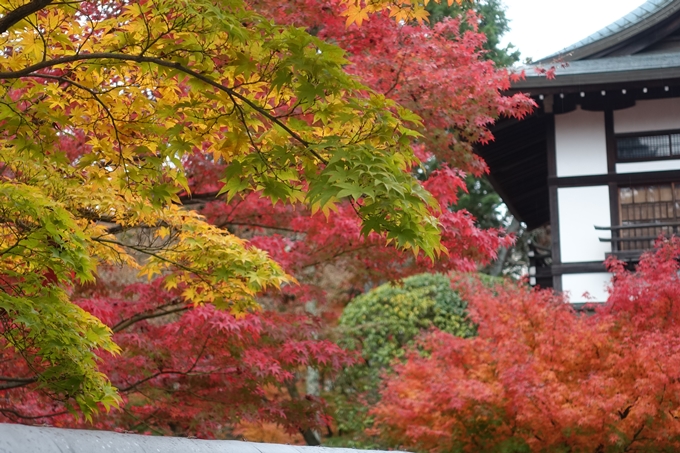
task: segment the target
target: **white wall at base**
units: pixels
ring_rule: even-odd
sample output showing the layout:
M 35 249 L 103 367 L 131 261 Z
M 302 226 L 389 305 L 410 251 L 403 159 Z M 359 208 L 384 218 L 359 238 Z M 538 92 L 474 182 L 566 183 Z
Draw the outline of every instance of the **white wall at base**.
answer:
M 604 123 L 604 113 L 585 111 L 579 108 L 569 113 L 555 115 L 556 164 L 558 177 L 605 174 L 607 173 L 606 139 Z
M 591 186 L 589 187 L 558 188 L 558 208 L 561 263 L 566 263 L 596 261 L 604 261 L 606 253 L 611 252 L 611 244 L 607 242 L 600 242 L 598 238 L 611 238 L 610 231 L 595 230 L 593 226 L 609 226 L 611 222 L 609 200 L 609 186 Z
M 669 98 L 667 99 L 643 100 L 638 100 L 635 106 L 625 109 L 614 111 L 614 133 L 629 133 L 680 129 L 680 98 Z
M 680 170 L 680 159 L 676 160 L 664 160 L 640 162 L 616 163 L 616 173 L 636 173 L 658 171 L 663 171 Z
M 608 295 L 606 289 L 609 285 L 611 277 L 610 273 L 583 273 L 579 274 L 566 274 L 562 275 L 562 288 L 564 293 L 568 295 L 568 299 L 572 303 L 606 302 Z M 590 298 L 584 297 L 584 293 L 588 293 Z

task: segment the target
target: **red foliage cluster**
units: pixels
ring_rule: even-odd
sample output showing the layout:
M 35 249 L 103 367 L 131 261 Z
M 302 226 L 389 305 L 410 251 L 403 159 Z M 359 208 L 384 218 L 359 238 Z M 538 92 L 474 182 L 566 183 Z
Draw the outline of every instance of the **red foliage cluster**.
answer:
M 212 437 L 222 434 L 236 419 L 276 423 L 292 433 L 325 425 L 323 402 L 313 397 L 299 397 L 295 391 L 285 395 L 287 386 L 295 384 L 295 374 L 303 366 L 313 366 L 323 373 L 332 373 L 354 361 L 334 343 L 315 338 L 319 323 L 305 316 L 268 310 L 236 317 L 212 306 L 192 307 L 183 303 L 179 294 L 164 290 L 161 278 L 149 284 L 135 283 L 118 288 L 112 280 L 103 287 L 84 289 L 77 300 L 80 305 L 97 316 L 115 331 L 114 339 L 124 352 L 119 356 L 104 356 L 101 368 L 120 391 L 125 401 L 124 408 L 94 419 L 97 428 L 139 430 L 155 433 Z M 68 414 L 63 413 L 61 404 L 28 386 L 7 393 L 0 411 L 0 419 L 20 421 L 34 419 L 60 426 L 81 425 Z M 4 360 L 1 368 L 25 366 L 24 360 Z M 277 388 L 278 398 L 270 398 Z M 55 412 L 58 416 L 44 417 Z
M 548 291 L 534 291 L 514 285 L 489 289 L 471 283 L 468 294 L 472 319 L 478 326 L 478 337 L 463 340 L 443 333 L 433 333 L 421 340 L 420 347 L 430 352 L 427 356 L 413 350 L 408 360 L 386 384 L 382 401 L 374 412 L 379 432 L 392 442 L 423 451 L 580 451 L 677 451 L 680 446 L 680 281 L 679 272 L 680 239 L 661 243 L 659 250 L 644 256 L 635 272 L 628 271 L 622 262 L 612 260 L 608 263 L 613 279 L 608 303 L 594 308 L 594 313 L 577 313 L 561 298 Z
M 274 6 L 269 2 L 254 1 L 255 6 L 278 21 L 283 21 L 304 27 L 326 40 L 337 44 L 345 50 L 350 63 L 348 71 L 357 75 L 365 84 L 418 114 L 424 121 L 423 137 L 418 140 L 416 150 L 421 158 L 432 155 L 463 171 L 479 175 L 486 170 L 484 162 L 472 153 L 473 145 L 494 139 L 488 128 L 498 116 L 522 118 L 536 106 L 531 99 L 521 94 L 506 96 L 501 93 L 510 87 L 510 75 L 507 70 L 496 68 L 491 61 L 484 59 L 482 47 L 487 38 L 478 29 L 479 17 L 470 12 L 467 17 L 445 20 L 432 27 L 426 24 L 398 24 L 387 14 L 375 15 L 361 25 L 346 27 L 338 0 L 287 0 Z

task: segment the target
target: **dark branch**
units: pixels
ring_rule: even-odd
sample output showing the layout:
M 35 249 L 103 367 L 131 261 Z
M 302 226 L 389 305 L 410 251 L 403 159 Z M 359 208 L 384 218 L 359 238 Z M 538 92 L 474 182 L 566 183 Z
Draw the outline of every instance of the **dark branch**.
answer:
M 30 2 L 19 7 L 5 14 L 0 20 L 0 34 L 7 32 L 10 28 L 27 17 L 41 10 L 53 2 L 53 0 L 31 0 Z
M 243 221 L 244 222 L 232 221 L 226 221 L 215 225 L 219 228 L 224 228 L 228 226 L 240 226 L 252 228 L 258 228 L 275 230 L 280 231 L 284 231 L 294 233 L 300 233 L 301 231 L 295 229 L 272 225 L 267 225 L 258 223 Z
M 167 375 L 173 375 L 188 376 L 192 374 L 198 363 L 201 359 L 205 350 L 210 339 L 210 336 L 206 336 L 205 340 L 202 345 L 201 348 L 192 364 L 186 371 L 168 370 L 162 370 L 125 387 L 118 390 L 122 393 L 128 392 L 134 389 L 140 385 L 153 379 L 160 376 Z
M 630 451 L 630 450 L 632 446 L 638 439 L 640 435 L 646 426 L 646 423 L 643 423 L 640 427 L 634 434 L 630 442 L 623 451 L 626 452 Z
M 112 332 L 117 333 L 129 327 L 138 322 L 149 319 L 165 316 L 170 314 L 177 313 L 188 310 L 190 308 L 188 305 L 184 304 L 178 307 L 174 304 L 169 304 L 171 305 L 154 310 L 141 313 L 121 321 L 112 327 Z
M 125 247 L 155 258 L 159 260 L 175 266 L 187 272 L 192 273 L 200 278 L 204 279 L 201 274 L 205 274 L 197 270 L 184 265 L 176 261 L 169 259 L 151 251 L 145 248 L 123 243 L 121 242 L 100 237 L 98 237 L 92 239 L 96 241 L 105 244 L 112 244 L 117 245 L 121 247 Z
M 36 382 L 38 378 L 36 376 L 29 378 L 17 378 L 0 376 L 0 382 L 4 382 L 4 384 L 0 384 L 0 391 L 5 390 L 21 387 L 31 384 Z
M 140 380 L 123 388 L 119 387 L 118 390 L 121 393 L 125 393 L 130 391 L 142 384 L 163 375 L 186 375 L 186 372 L 180 371 L 169 370 L 167 371 L 162 371 L 155 373 Z
M 320 446 L 321 444 L 318 435 L 315 431 L 310 428 L 300 428 L 299 430 L 308 446 Z M 290 396 L 294 400 L 300 400 L 300 395 L 294 383 L 288 383 L 286 387 Z
M 625 419 L 629 414 L 631 409 L 633 408 L 633 405 L 628 405 L 623 411 L 619 410 L 617 411 L 619 416 L 621 420 Z
M 37 419 L 54 417 L 68 413 L 66 410 L 54 413 L 42 415 L 38 415 L 34 416 L 26 415 L 20 413 L 15 410 L 6 408 L 0 408 L 0 413 L 5 414 L 10 414 L 18 418 L 29 420 L 33 420 Z
M 219 191 L 214 191 L 212 192 L 208 192 L 204 193 L 196 194 L 183 195 L 179 196 L 180 201 L 184 204 L 190 203 L 191 201 L 198 200 L 202 201 L 205 200 L 211 200 L 209 201 L 215 200 L 218 195 L 219 195 Z
M 36 377 L 26 378 L 20 378 L 12 377 L 0 376 L 0 381 L 5 382 L 35 382 L 37 378 Z

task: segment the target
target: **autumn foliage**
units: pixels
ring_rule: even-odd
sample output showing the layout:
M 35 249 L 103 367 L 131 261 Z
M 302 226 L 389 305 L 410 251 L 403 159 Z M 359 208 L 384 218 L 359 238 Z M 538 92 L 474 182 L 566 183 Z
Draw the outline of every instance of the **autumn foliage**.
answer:
M 324 428 L 329 424 L 323 401 L 304 392 L 303 375 L 309 366 L 328 379 L 355 359 L 327 338 L 327 326 L 335 321 L 344 302 L 373 285 L 427 270 L 473 269 L 512 241 L 500 230 L 480 230 L 467 211 L 452 212 L 466 173 L 483 173 L 485 165 L 470 153 L 474 143 L 491 139 L 488 127 L 501 114 L 521 118 L 534 104 L 524 96 L 504 97 L 510 76 L 483 59 L 483 38 L 472 15 L 431 27 L 404 19 L 419 19 L 424 2 L 401 1 L 402 8 L 386 10 L 387 2 L 373 2 L 370 11 L 353 1 L 244 2 L 240 0 L 132 2 L 106 1 L 25 3 L 17 23 L 0 16 L 5 49 L 0 62 L 0 120 L 13 130 L 2 134 L 0 197 L 2 243 L 0 309 L 0 421 L 48 423 L 60 426 L 89 426 L 82 413 L 97 427 L 172 435 L 229 436 L 238 421 L 281 425 L 291 433 Z M 434 158 L 447 163 L 426 171 L 419 164 Z M 18 5 L 0 0 L 9 12 Z
M 658 250 L 643 257 L 635 273 L 627 270 L 622 262 L 612 260 L 607 264 L 614 277 L 609 300 L 591 313 L 576 313 L 562 298 L 547 291 L 534 291 L 518 286 L 498 286 L 489 291 L 477 283 L 469 286 L 470 316 L 478 324 L 478 337 L 463 340 L 442 332 L 433 333 L 420 341 L 420 349 L 411 352 L 408 360 L 386 384 L 381 402 L 374 411 L 379 432 L 392 443 L 421 451 L 442 452 L 511 451 L 676 451 L 680 446 L 680 285 L 679 269 L 680 239 L 660 243 Z
M 107 375 L 123 397 L 121 409 L 102 414 L 94 420 L 94 427 L 112 430 L 121 429 L 168 435 L 193 435 L 203 437 L 230 436 L 236 421 L 252 421 L 277 424 L 284 432 L 297 433 L 301 429 L 325 425 L 325 403 L 313 397 L 294 398 L 286 393 L 286 384 L 294 385 L 295 375 L 303 364 L 313 366 L 329 374 L 355 362 L 353 358 L 331 342 L 315 338 L 318 322 L 306 316 L 268 310 L 236 316 L 210 305 L 196 308 L 182 300 L 180 292 L 165 290 L 162 278 L 150 283 L 117 284 L 110 280 L 104 288 L 82 288 L 76 298 L 79 305 L 112 327 L 114 341 L 123 349 L 120 355 L 102 355 L 101 371 Z M 31 387 L 24 387 L 5 394 L 12 407 L 0 409 L 6 419 L 17 421 L 31 420 L 46 421 L 55 426 L 93 426 L 65 411 L 62 403 Z M 30 372 L 20 357 L 3 362 L 4 367 L 14 367 L 16 373 Z M 117 271 L 107 276 L 120 281 L 131 278 Z

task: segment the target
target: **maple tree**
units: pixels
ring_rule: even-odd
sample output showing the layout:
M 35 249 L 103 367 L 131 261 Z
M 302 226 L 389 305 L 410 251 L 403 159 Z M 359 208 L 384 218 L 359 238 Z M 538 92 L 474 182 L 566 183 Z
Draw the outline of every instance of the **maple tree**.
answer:
M 420 451 L 502 451 L 509 452 L 540 451 L 676 451 L 680 442 L 678 416 L 680 389 L 677 377 L 680 370 L 680 315 L 679 238 L 657 244 L 659 249 L 643 256 L 635 272 L 626 269 L 625 263 L 610 258 L 608 266 L 613 275 L 609 298 L 605 305 L 594 307 L 593 315 L 578 315 L 565 300 L 549 291 L 534 291 L 518 285 L 498 286 L 489 290 L 475 283 L 466 291 L 471 318 L 477 325 L 477 337 L 464 339 L 441 332 L 422 338 L 419 344 L 428 354 L 413 350 L 405 364 L 397 367 L 397 374 L 388 380 L 380 402 L 374 412 L 377 430 L 390 444 Z
M 97 265 L 122 262 L 149 276 L 163 274 L 166 289 L 180 288 L 183 300 L 195 304 L 209 303 L 240 313 L 255 305 L 254 294 L 265 287 L 292 281 L 266 254 L 212 226 L 193 213 L 180 208 L 177 193 L 189 190 L 182 161 L 192 152 L 208 155 L 229 165 L 222 190 L 230 195 L 256 189 L 273 201 L 303 201 L 326 212 L 339 200 L 351 196 L 365 235 L 371 231 L 432 256 L 442 251 L 435 218 L 436 202 L 406 170 L 416 161 L 408 142 L 413 133 L 404 122 L 418 118 L 366 88 L 343 71 L 342 51 L 295 28 L 275 25 L 237 1 L 119 3 L 114 1 L 62 3 L 35 0 L 17 4 L 5 1 L 0 26 L 3 37 L 1 120 L 4 127 L 2 203 L 3 340 L 27 361 L 29 376 L 3 376 L 6 388 L 35 381 L 56 396 L 76 403 L 88 415 L 98 402 L 108 406 L 116 403 L 116 393 L 96 366 L 95 349 L 118 352 L 107 327 L 69 300 L 69 282 L 93 282 Z M 111 233 L 147 226 L 148 235 L 138 241 L 123 242 Z M 130 249 L 147 257 L 142 261 L 131 258 Z M 74 137 L 82 146 L 68 147 Z
M 485 165 L 470 153 L 474 142 L 491 139 L 487 126 L 499 115 L 523 116 L 533 104 L 524 96 L 505 97 L 498 93 L 510 83 L 508 74 L 481 60 L 483 39 L 470 15 L 470 29 L 462 31 L 459 20 L 440 24 L 433 30 L 425 25 L 400 25 L 394 18 L 418 18 L 423 4 L 415 1 L 381 14 L 375 1 L 357 28 L 351 2 L 286 2 L 264 8 L 257 2 L 193 1 L 53 3 L 41 0 L 3 6 L 8 13 L 0 19 L 5 48 L 0 76 L 3 99 L 0 118 L 7 126 L 3 156 L 3 274 L 1 391 L 0 419 L 74 426 L 84 423 L 63 412 L 75 404 L 100 427 L 208 437 L 222 435 L 239 419 L 278 423 L 293 433 L 326 426 L 322 401 L 297 389 L 298 375 L 307 365 L 329 374 L 354 360 L 324 337 L 320 319 L 304 314 L 303 304 L 343 300 L 368 285 L 430 269 L 474 268 L 478 260 L 489 260 L 508 239 L 499 230 L 481 231 L 468 213 L 437 209 L 456 202 L 465 171 L 483 173 Z M 421 184 L 409 173 L 432 152 L 451 160 Z M 101 417 L 94 413 L 99 404 L 118 404 L 123 408 Z M 328 290 L 329 272 L 343 274 L 334 295 Z M 313 34 L 268 20 L 307 27 Z M 449 253 L 435 263 L 428 258 L 445 250 Z M 151 281 L 120 276 L 139 273 Z M 424 63 L 433 77 L 421 79 Z

